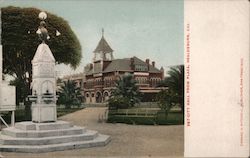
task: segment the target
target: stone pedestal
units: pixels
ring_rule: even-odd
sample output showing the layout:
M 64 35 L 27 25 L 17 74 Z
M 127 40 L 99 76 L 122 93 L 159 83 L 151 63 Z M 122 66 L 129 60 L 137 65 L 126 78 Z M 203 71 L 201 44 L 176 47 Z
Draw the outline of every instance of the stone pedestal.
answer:
M 57 113 L 56 104 L 32 104 L 31 110 L 32 112 L 32 121 L 37 123 L 48 122 L 55 122 L 57 119 Z
M 49 123 L 44 123 L 24 122 L 16 123 L 15 127 L 11 127 L 3 129 L 1 134 L 0 141 L 0 152 L 19 152 L 36 153 L 56 151 L 74 149 L 94 147 L 100 146 L 104 146 L 110 142 L 110 136 L 101 134 L 96 131 L 86 129 L 85 127 L 81 127 L 75 126 L 68 122 L 62 121 L 58 121 Z

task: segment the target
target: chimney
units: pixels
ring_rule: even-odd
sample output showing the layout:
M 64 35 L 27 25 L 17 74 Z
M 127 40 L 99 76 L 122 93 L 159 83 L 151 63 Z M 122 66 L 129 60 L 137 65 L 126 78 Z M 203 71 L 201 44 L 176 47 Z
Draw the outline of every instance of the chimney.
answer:
M 149 65 L 149 61 L 151 60 L 147 59 L 146 60 L 145 62 Z
M 134 57 L 130 58 L 130 64 L 131 70 L 134 70 L 134 66 L 135 68 L 134 63 L 134 58 L 132 58 Z
M 152 64 L 153 67 L 155 67 L 155 61 L 153 61 Z
M 164 68 L 162 66 L 160 70 L 162 75 L 161 77 L 162 77 L 163 80 L 164 78 Z
M 93 68 L 93 64 L 91 62 L 90 66 L 90 70 L 94 69 Z

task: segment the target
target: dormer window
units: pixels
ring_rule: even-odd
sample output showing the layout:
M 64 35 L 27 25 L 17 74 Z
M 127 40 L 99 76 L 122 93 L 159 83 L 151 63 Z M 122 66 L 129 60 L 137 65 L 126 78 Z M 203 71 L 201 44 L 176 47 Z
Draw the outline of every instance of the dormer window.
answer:
M 148 71 L 148 67 L 145 65 L 135 65 L 135 71 Z

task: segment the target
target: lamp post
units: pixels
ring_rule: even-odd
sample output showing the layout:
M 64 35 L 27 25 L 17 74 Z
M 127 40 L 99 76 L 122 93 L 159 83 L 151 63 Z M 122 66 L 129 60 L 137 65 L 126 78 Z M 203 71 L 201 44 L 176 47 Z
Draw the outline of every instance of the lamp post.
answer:
M 45 42 L 50 39 L 48 34 L 48 30 L 46 28 L 46 22 L 47 14 L 44 12 L 40 12 L 38 17 L 41 21 L 39 26 L 36 32 L 41 42 L 38 47 L 34 57 L 32 61 L 32 86 L 31 84 L 32 91 L 32 95 L 29 96 L 30 101 L 33 101 L 31 109 L 32 113 L 32 121 L 37 123 L 48 122 L 54 122 L 57 120 L 56 103 L 57 98 L 56 91 L 56 76 L 55 65 L 56 61 L 49 47 Z

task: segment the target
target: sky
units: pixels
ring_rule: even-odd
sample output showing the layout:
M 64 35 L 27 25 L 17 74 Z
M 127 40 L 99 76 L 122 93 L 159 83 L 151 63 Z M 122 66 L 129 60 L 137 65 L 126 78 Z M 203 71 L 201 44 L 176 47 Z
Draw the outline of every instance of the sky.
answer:
M 104 37 L 114 51 L 114 56 L 116 59 L 123 58 L 128 58 L 136 56 L 143 60 L 148 58 L 152 61 L 156 61 L 156 67 L 160 68 L 162 65 L 165 70 L 170 66 L 183 64 L 184 44 L 184 30 L 183 26 L 184 20 L 184 9 L 183 0 L 117 0 L 119 1 L 111 0 L 34 0 L 10 1 L 4 0 L 0 0 L 0 7 L 10 6 L 27 7 L 34 7 L 57 15 L 64 18 L 69 24 L 81 43 L 82 49 L 82 56 L 81 63 L 76 70 L 71 69 L 70 67 L 63 64 L 57 66 L 57 74 L 61 76 L 83 72 L 84 66 L 88 63 L 92 63 L 93 52 L 101 38 L 102 28 L 104 28 Z

